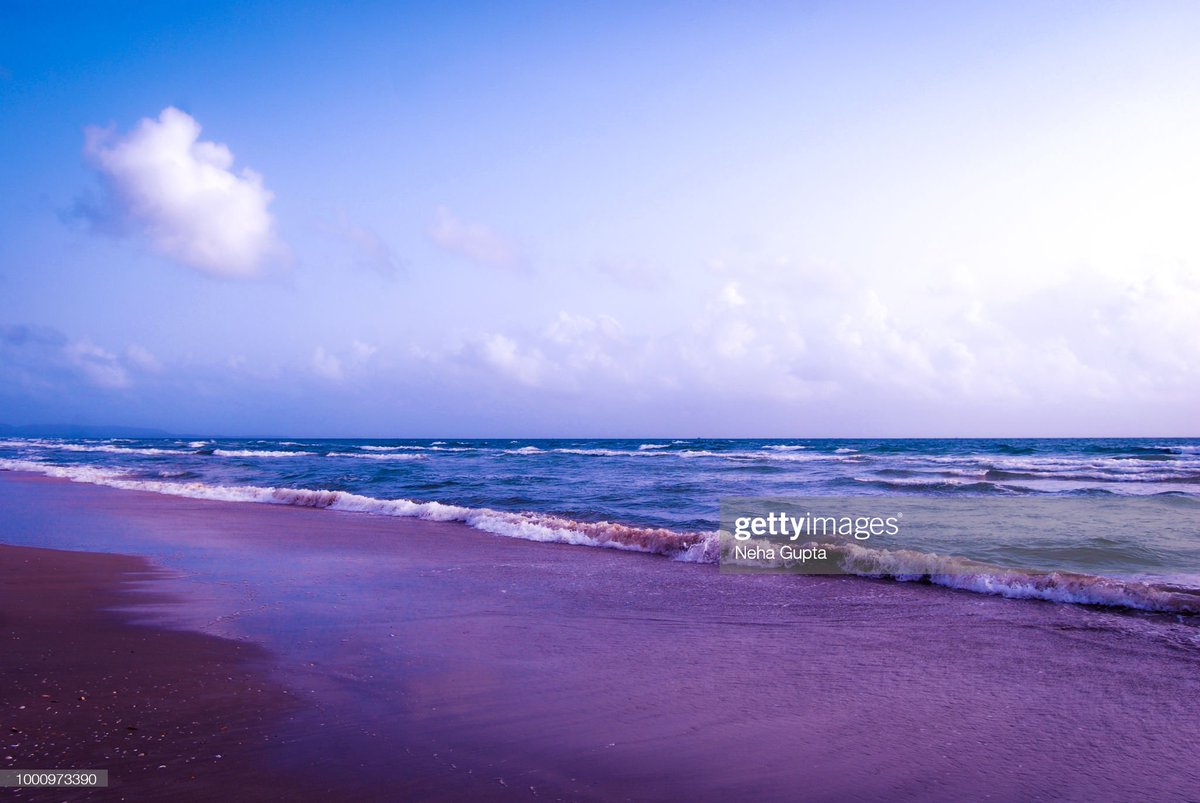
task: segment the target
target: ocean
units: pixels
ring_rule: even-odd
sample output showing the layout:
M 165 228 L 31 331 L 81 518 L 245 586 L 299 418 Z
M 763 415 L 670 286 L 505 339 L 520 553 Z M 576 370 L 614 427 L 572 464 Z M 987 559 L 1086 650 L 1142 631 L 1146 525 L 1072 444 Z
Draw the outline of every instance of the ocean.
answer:
M 1062 499 L 1109 504 L 1134 496 L 1174 514 L 1176 525 L 1133 527 L 1099 533 L 1082 526 L 1058 528 L 1028 539 L 989 525 L 967 528 L 952 543 L 916 544 L 884 561 L 859 561 L 854 573 L 930 582 L 983 593 L 1183 614 L 1200 610 L 1200 439 L 633 439 L 623 440 L 85 439 L 24 438 L 0 440 L 0 469 L 31 471 L 81 482 L 195 498 L 293 505 L 461 522 L 495 535 L 656 553 L 681 561 L 716 562 L 721 498 L 731 497 L 892 497 L 933 500 Z M 960 555 L 986 561 L 967 572 L 946 568 Z

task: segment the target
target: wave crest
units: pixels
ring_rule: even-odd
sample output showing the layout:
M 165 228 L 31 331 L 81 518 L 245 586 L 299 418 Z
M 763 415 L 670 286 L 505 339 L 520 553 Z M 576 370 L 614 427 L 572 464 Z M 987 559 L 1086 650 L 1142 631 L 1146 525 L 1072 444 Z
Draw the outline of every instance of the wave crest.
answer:
M 28 471 L 75 481 L 197 499 L 275 504 L 460 523 L 497 535 L 547 543 L 563 543 L 659 554 L 682 562 L 718 563 L 721 552 L 720 534 L 713 532 L 679 532 L 663 528 L 629 526 L 610 522 L 583 522 L 549 514 L 501 511 L 403 499 L 380 499 L 337 490 L 249 486 L 231 486 L 137 478 L 115 469 L 86 466 L 64 466 L 17 459 L 0 459 L 0 470 Z M 951 588 L 1019 599 L 1034 599 L 1178 614 L 1200 614 L 1200 591 L 1170 584 L 1061 572 L 1043 572 L 1002 567 L 958 557 L 904 550 L 872 550 L 853 544 L 820 545 L 837 554 L 841 569 L 848 574 L 907 582 L 920 581 Z
M 715 562 L 715 546 L 708 553 L 692 549 L 716 535 L 697 533 L 682 533 L 662 528 L 639 527 L 607 522 L 582 522 L 548 514 L 500 511 L 402 499 L 380 499 L 337 490 L 283 488 L 277 487 L 209 485 L 197 482 L 184 483 L 132 478 L 115 470 L 81 466 L 69 467 L 19 460 L 0 460 L 0 469 L 29 471 L 75 481 L 190 498 L 220 501 L 265 503 L 441 521 L 456 521 L 493 534 L 547 543 L 564 543 L 651 553 L 686 560 L 695 560 L 711 553 L 712 559 L 703 562 Z

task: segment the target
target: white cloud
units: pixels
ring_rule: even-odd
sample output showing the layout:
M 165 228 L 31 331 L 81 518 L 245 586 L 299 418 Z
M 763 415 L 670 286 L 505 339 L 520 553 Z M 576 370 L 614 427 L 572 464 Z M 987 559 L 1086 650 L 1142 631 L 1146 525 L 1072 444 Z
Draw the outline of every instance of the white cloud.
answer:
M 723 404 L 758 405 L 754 424 L 778 428 L 811 421 L 821 428 L 862 426 L 881 433 L 896 425 L 927 432 L 1064 431 L 1113 431 L 1118 413 L 1124 426 L 1136 426 L 1151 405 L 1178 412 L 1200 393 L 1200 334 L 1194 311 L 1200 307 L 1200 276 L 1185 263 L 1093 266 L 1046 276 L 1039 286 L 1014 288 L 1001 276 L 908 270 L 888 276 L 848 269 L 838 272 L 747 266 L 711 277 L 705 295 L 679 300 L 693 311 L 685 322 L 664 326 L 660 320 L 559 313 L 540 326 L 481 332 L 464 347 L 425 356 L 430 361 L 450 360 L 491 377 L 497 394 L 521 386 L 568 395 L 586 405 L 600 396 L 667 409 L 724 409 Z M 1085 420 L 1071 412 L 1085 407 L 1092 411 Z M 734 429 L 746 426 L 747 419 L 730 420 Z
M 378 352 L 378 347 L 355 339 L 351 344 L 351 353 L 354 360 L 359 363 L 365 362 L 372 357 Z
M 502 374 L 523 384 L 534 386 L 540 385 L 547 367 L 545 358 L 538 349 L 522 349 L 514 339 L 501 334 L 493 334 L 486 337 L 482 343 L 482 355 L 486 363 Z
M 264 187 L 262 177 L 248 168 L 233 172 L 234 155 L 226 145 L 199 140 L 200 124 L 189 115 L 170 106 L 155 119 L 143 118 L 129 135 L 120 136 L 112 129 L 87 128 L 85 154 L 103 179 L 110 194 L 110 207 L 105 214 L 115 215 L 142 231 L 156 252 L 208 274 L 232 279 L 257 275 L 268 261 L 283 254 L 268 207 L 275 195 Z
M 342 357 L 322 346 L 316 347 L 310 361 L 310 366 L 314 373 L 323 378 L 334 381 L 340 381 L 346 378 L 347 370 L 351 371 L 364 365 L 378 353 L 378 347 L 358 340 L 353 340 L 347 352 L 342 352 Z
M 87 341 L 78 341 L 67 346 L 65 353 L 69 361 L 75 366 L 95 385 L 102 388 L 117 389 L 128 387 L 130 383 L 128 373 L 115 354 Z
M 445 250 L 486 266 L 506 268 L 515 268 L 519 266 L 519 257 L 514 245 L 484 224 L 463 222 L 448 209 L 441 206 L 437 211 L 437 220 L 427 233 L 432 241 Z
M 330 380 L 339 381 L 344 377 L 342 362 L 337 356 L 329 352 L 322 346 L 318 346 L 313 353 L 311 364 L 313 371 L 318 375 Z
M 475 367 L 483 367 L 503 380 L 528 386 L 559 390 L 577 391 L 600 379 L 628 382 L 644 360 L 638 352 L 646 347 L 645 340 L 631 341 L 626 338 L 620 323 L 609 315 L 589 316 L 560 312 L 558 316 L 539 331 L 507 334 L 498 332 L 478 334 L 462 347 L 413 355 L 426 362 L 436 362 L 447 358 Z
M 720 294 L 721 300 L 730 307 L 739 307 L 746 305 L 746 300 L 742 294 L 740 288 L 739 283 L 735 281 L 731 281 L 725 285 Z
M 607 315 L 600 315 L 594 318 L 561 311 L 557 319 L 546 328 L 545 334 L 551 341 L 565 345 L 578 342 L 588 336 L 598 334 L 606 338 L 620 338 L 623 326 L 614 318 Z
M 154 373 L 161 371 L 162 367 L 161 363 L 150 351 L 139 345 L 133 344 L 126 348 L 125 354 L 127 362 L 144 371 Z
M 132 386 L 129 367 L 145 368 L 133 358 L 138 346 L 130 347 L 124 358 L 86 339 L 72 340 L 55 328 L 26 325 L 0 325 L 0 386 L 18 384 L 30 388 L 38 388 L 68 396 L 81 384 L 106 389 L 123 389 Z

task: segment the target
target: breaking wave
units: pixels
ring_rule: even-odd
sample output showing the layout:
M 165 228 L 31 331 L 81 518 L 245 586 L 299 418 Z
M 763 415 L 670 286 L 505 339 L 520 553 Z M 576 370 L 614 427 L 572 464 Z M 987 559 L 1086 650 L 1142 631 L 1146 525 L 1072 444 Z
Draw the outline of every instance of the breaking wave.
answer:
M 855 482 L 883 489 L 894 491 L 923 492 L 941 492 L 948 491 L 1007 495 L 1023 493 L 1032 493 L 1031 489 L 1015 485 L 1005 485 L 988 481 L 951 478 L 938 479 L 928 476 L 896 477 L 885 479 L 874 477 L 853 477 Z
M 598 456 L 619 457 L 642 456 L 659 454 L 652 450 L 635 451 L 625 450 L 617 450 L 602 448 L 560 448 L 551 450 L 555 453 L 585 456 Z
M 685 561 L 715 563 L 717 542 L 713 534 L 675 532 L 664 528 L 638 527 L 608 522 L 582 522 L 548 514 L 511 512 L 401 499 L 379 499 L 343 491 L 272 487 L 211 485 L 197 482 L 185 483 L 133 478 L 121 472 L 105 468 L 60 466 L 21 460 L 0 459 L 0 469 L 37 472 L 49 476 L 122 489 L 217 501 L 265 503 L 441 521 L 456 521 L 489 533 L 532 541 L 601 547 L 657 554 Z
M 661 527 L 631 526 L 607 521 L 587 522 L 545 513 L 503 511 L 405 499 L 383 499 L 345 491 L 249 485 L 227 485 L 188 481 L 194 474 L 163 472 L 148 476 L 107 467 L 58 465 L 21 459 L 0 459 L 0 469 L 35 472 L 54 477 L 123 489 L 208 500 L 274 504 L 461 523 L 491 534 L 540 542 L 572 544 L 657 554 L 682 562 L 718 563 L 721 543 L 716 532 L 682 532 Z M 1151 580 L 1124 579 L 1061 571 L 1034 571 L 1002 567 L 962 558 L 907 550 L 874 550 L 852 545 L 836 545 L 841 570 L 849 574 L 908 582 L 924 582 L 949 588 L 1008 597 L 1182 614 L 1200 614 L 1200 590 Z M 335 453 L 330 455 L 377 459 L 418 459 L 420 452 Z M 312 452 L 267 452 L 252 450 L 230 450 L 232 456 L 303 456 Z M 993 483 L 969 483 L 989 490 Z M 949 485 L 963 491 L 961 481 Z
M 101 453 L 151 456 L 164 455 L 185 455 L 192 454 L 190 450 L 143 447 L 130 447 L 116 446 L 109 444 L 84 444 L 64 443 L 40 440 L 12 441 L 0 441 L 0 446 L 15 448 L 22 448 L 35 447 L 41 449 L 51 449 L 61 451 L 81 453 Z
M 855 576 L 888 579 L 900 582 L 923 582 L 949 588 L 1009 598 L 1112 607 L 1173 614 L 1200 614 L 1200 590 L 1167 583 L 1125 579 L 1061 571 L 1039 571 L 1002 567 L 960 557 L 906 550 L 875 550 L 852 544 L 810 544 L 804 546 L 823 546 L 844 573 Z M 784 570 L 795 564 L 793 560 L 777 559 L 773 565 Z M 763 565 L 763 560 L 753 560 L 753 565 Z
M 239 449 L 235 450 L 213 449 L 211 452 L 212 455 L 224 457 L 252 457 L 271 458 L 313 456 L 314 453 L 303 451 L 287 451 L 257 450 Z
M 338 457 L 362 459 L 385 460 L 414 460 L 427 459 L 426 455 L 412 452 L 382 452 L 362 453 L 340 452 L 328 452 L 327 457 Z

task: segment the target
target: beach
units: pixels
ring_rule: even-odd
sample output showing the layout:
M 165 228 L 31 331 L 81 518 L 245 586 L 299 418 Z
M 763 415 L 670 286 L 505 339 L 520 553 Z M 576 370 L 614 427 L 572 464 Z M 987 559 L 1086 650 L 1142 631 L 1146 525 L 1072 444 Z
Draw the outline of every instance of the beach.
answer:
M 395 3 L 4 3 L 0 21 L 0 559 L 0 801 L 544 801 L 907 803 L 1200 803 L 1200 236 L 1200 2 L 1036 3 Z M 65 788 L 97 770 L 94 788 Z
M 3 669 L 4 747 L 1 751 L 5 768 L 107 768 L 113 780 L 109 790 L 74 794 L 131 797 L 186 795 L 217 800 L 232 780 L 258 798 L 289 788 L 288 779 L 260 772 L 256 752 L 278 734 L 273 723 L 295 707 L 286 690 L 268 680 L 261 668 L 267 653 L 253 645 L 185 631 L 133 625 L 110 609 L 147 603 L 155 599 L 128 588 L 157 574 L 144 560 L 125 556 L 0 546 L 0 624 L 4 639 Z M 11 791 L 16 798 L 62 798 L 63 791 L 34 793 Z
M 253 799 L 342 796 L 375 799 L 717 800 L 722 799 L 892 800 L 1192 799 L 1200 780 L 1200 721 L 1189 714 L 1200 691 L 1200 645 L 1191 619 L 998 597 L 866 578 L 723 575 L 712 565 L 682 563 L 659 556 L 504 538 L 458 524 L 287 506 L 188 499 L 0 471 L 0 612 L 8 648 L 0 659 L 5 768 L 109 768 L 111 788 L 85 793 L 102 800 L 170 794 Z M 160 734 L 142 749 L 142 729 Z

